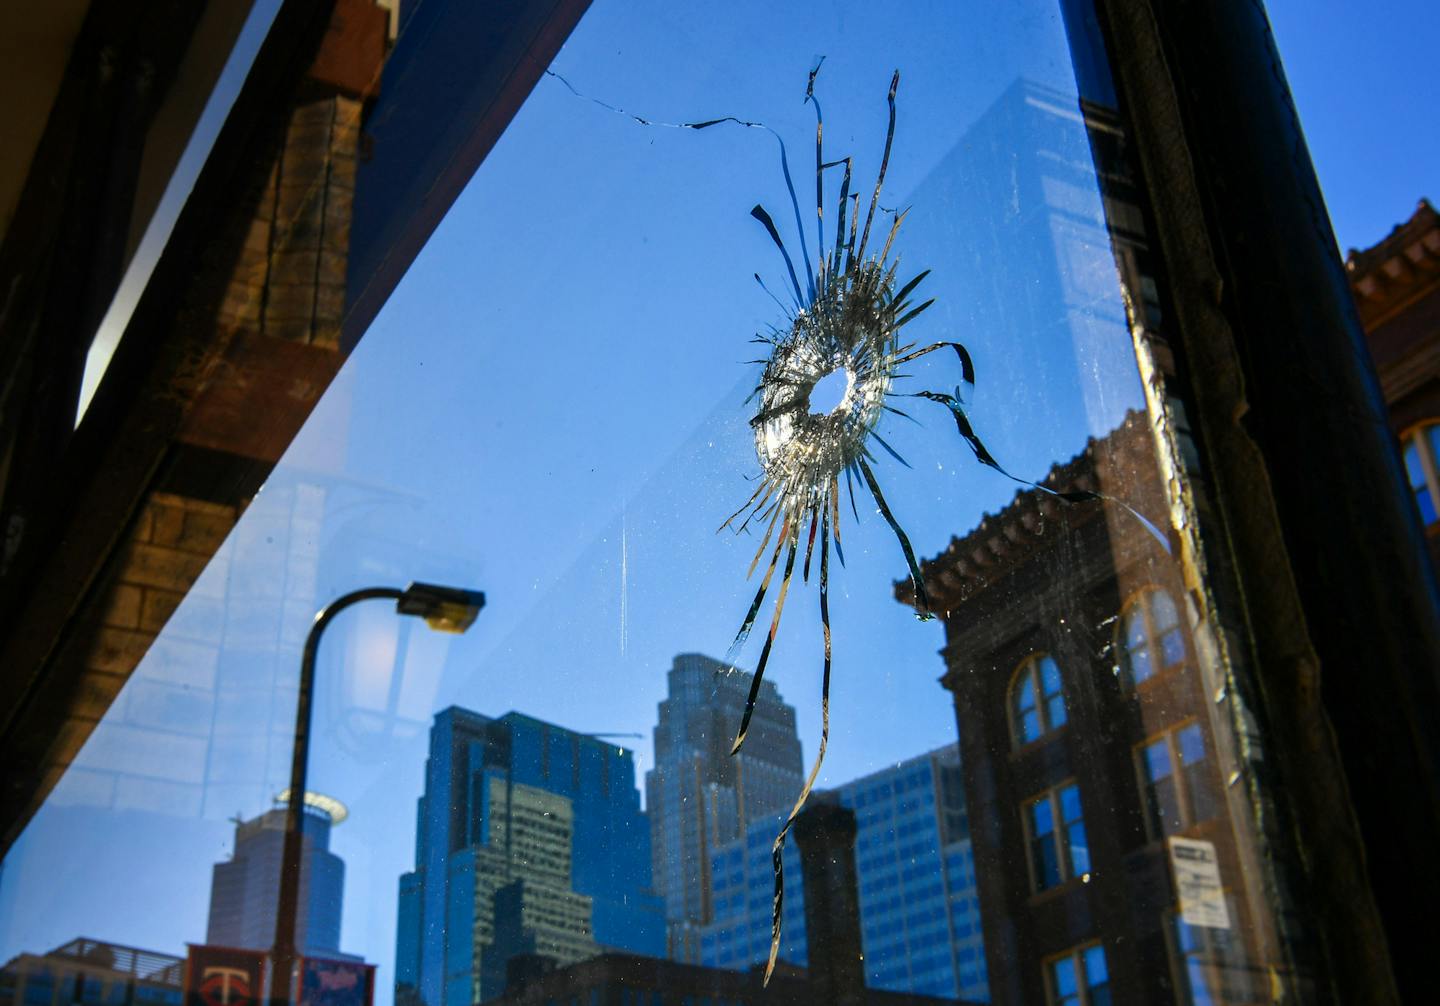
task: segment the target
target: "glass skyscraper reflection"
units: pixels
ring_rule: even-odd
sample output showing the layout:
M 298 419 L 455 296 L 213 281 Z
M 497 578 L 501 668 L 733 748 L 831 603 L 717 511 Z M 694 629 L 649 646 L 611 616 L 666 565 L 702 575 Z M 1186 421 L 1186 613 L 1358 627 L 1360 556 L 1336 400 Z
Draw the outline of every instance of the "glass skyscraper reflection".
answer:
M 236 820 L 234 853 L 229 861 L 214 864 L 206 942 L 212 945 L 268 951 L 274 944 L 280 874 L 285 832 L 286 810 L 281 806 L 248 821 Z M 339 951 L 345 869 L 343 860 L 329 850 L 330 832 L 338 817 L 307 801 L 302 818 L 302 849 L 296 943 L 303 953 L 333 958 L 344 956 Z
M 668 696 L 660 704 L 654 736 L 655 768 L 646 775 L 647 810 L 651 821 L 656 889 L 663 895 L 668 926 L 668 957 L 689 962 L 699 961 L 698 930 L 715 917 L 710 850 L 741 837 L 750 823 L 758 818 L 770 826 L 773 813 L 792 804 L 804 781 L 794 708 L 785 703 L 772 682 L 762 682 L 744 749 L 732 756 L 731 747 L 752 681 L 751 675 L 707 656 L 688 652 L 676 656 L 668 673 Z
M 988 986 L 966 806 L 957 745 L 950 745 L 840 786 L 833 792 L 840 805 L 855 811 L 858 828 L 855 851 L 867 986 L 872 988 L 975 1000 L 988 1000 Z M 770 849 L 780 821 L 769 818 L 752 823 L 743 839 L 715 849 L 711 859 L 715 921 L 701 931 L 702 962 L 708 965 L 742 970 L 765 960 L 770 947 L 773 880 Z M 781 959 L 805 965 L 804 892 L 794 843 L 785 848 L 786 894 Z
M 507 960 L 516 953 L 540 954 L 561 965 L 610 948 L 660 957 L 665 949 L 662 902 L 651 891 L 649 827 L 636 790 L 633 753 L 600 740 L 512 712 L 496 720 L 455 706 L 438 713 L 431 731 L 424 792 L 418 806 L 415 869 L 400 878 L 395 982 L 397 1003 L 422 1001 L 429 1006 L 461 1006 L 503 992 Z

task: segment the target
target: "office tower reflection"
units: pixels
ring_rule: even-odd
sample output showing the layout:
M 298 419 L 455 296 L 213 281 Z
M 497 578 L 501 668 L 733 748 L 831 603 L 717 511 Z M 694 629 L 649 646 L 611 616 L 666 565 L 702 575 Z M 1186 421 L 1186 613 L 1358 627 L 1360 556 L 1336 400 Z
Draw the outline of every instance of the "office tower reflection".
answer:
M 400 878 L 396 971 L 396 1003 L 424 1002 L 429 1006 L 463 1006 L 501 993 L 512 959 L 536 955 L 552 965 L 577 962 L 607 949 L 659 956 L 665 948 L 662 902 L 650 891 L 649 827 L 638 798 L 632 753 L 601 740 L 513 712 L 496 719 L 454 706 L 437 715 L 431 732 L 424 791 L 417 810 L 416 869 Z
M 958 746 L 948 745 L 814 796 L 854 812 L 857 828 L 855 851 L 859 921 L 867 987 L 977 1000 L 987 999 L 988 989 L 972 851 Z M 742 839 L 716 848 L 711 856 L 715 920 L 701 931 L 702 963 L 741 970 L 765 961 L 770 948 L 773 877 L 770 849 L 780 818 L 752 822 Z M 781 958 L 799 966 L 807 964 L 807 895 L 798 849 L 787 843 L 785 912 Z
M 867 986 L 863 956 L 856 863 L 857 814 L 839 804 L 834 794 L 818 794 L 797 818 L 794 831 L 799 867 L 806 888 L 820 894 L 809 899 L 805 907 L 807 968 L 786 961 L 779 963 L 766 986 L 764 963 L 741 971 L 611 953 L 561 969 L 534 957 L 513 959 L 501 1003 L 511 1006 L 547 1006 L 554 1003 L 711 1003 L 741 1006 L 764 1003 L 823 1003 L 829 1006 L 967 1006 L 975 1001 L 882 990 Z
M 659 718 L 654 732 L 655 766 L 646 776 L 647 809 L 650 816 L 656 889 L 665 899 L 669 957 L 692 962 L 700 961 L 699 927 L 713 920 L 710 850 L 743 836 L 750 822 L 791 806 L 803 783 L 801 753 L 793 707 L 785 704 L 771 681 L 762 684 L 744 749 L 732 758 L 731 747 L 750 686 L 751 676 L 704 655 L 690 653 L 677 655 L 668 674 L 668 697 L 659 704 Z
M 232 859 L 214 865 L 206 940 L 208 945 L 268 951 L 273 947 L 286 814 L 283 805 L 247 821 L 237 817 Z M 345 868 L 340 857 L 329 851 L 330 831 L 344 821 L 347 811 L 337 800 L 307 793 L 302 822 L 302 850 L 296 944 L 302 954 L 332 958 L 348 957 L 339 950 Z

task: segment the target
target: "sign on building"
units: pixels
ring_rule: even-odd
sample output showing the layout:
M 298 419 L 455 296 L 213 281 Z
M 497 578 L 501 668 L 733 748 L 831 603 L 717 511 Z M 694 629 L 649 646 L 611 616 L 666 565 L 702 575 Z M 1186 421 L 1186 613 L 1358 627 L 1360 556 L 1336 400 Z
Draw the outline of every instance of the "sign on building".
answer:
M 338 961 L 305 956 L 300 962 L 301 983 L 298 1006 L 372 1006 L 375 965 L 357 961 Z
M 185 1006 L 262 1006 L 264 991 L 263 987 L 266 956 L 262 951 L 246 950 L 223 947 L 190 944 L 185 972 Z
M 1221 880 L 1219 865 L 1214 842 L 1176 837 L 1170 837 L 1168 841 L 1172 868 L 1183 921 L 1188 925 L 1219 929 L 1231 929 L 1231 923 Z

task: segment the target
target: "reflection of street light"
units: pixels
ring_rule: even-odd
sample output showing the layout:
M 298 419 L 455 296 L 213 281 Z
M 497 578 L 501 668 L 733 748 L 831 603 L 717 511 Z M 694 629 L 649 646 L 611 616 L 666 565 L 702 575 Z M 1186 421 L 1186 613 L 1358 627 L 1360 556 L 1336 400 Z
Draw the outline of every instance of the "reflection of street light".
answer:
M 462 633 L 474 622 L 485 601 L 483 593 L 464 589 L 413 582 L 407 589 L 375 587 L 353 591 L 339 597 L 317 613 L 304 645 L 298 694 L 291 769 L 274 941 L 271 1000 L 291 1002 L 297 949 L 295 945 L 301 864 L 303 799 L 295 799 L 293 794 L 305 794 L 315 660 L 322 632 L 340 611 L 360 601 L 379 599 L 395 600 L 397 614 L 422 617 L 433 630 Z M 276 994 L 275 983 L 285 982 L 283 994 Z

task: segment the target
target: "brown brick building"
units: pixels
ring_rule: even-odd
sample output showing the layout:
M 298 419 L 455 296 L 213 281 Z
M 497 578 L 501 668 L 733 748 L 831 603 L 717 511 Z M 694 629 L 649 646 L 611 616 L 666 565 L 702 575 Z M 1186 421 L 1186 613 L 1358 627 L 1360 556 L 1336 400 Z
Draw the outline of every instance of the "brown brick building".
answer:
M 1390 426 L 1401 447 L 1408 479 L 1425 527 L 1431 555 L 1440 571 L 1440 422 L 1440 216 L 1428 200 L 1422 199 L 1413 215 L 1373 247 L 1347 254 L 1346 267 L 1389 412 Z
M 1265 911 L 1255 911 L 1249 848 L 1232 825 L 1230 741 L 1218 707 L 1226 688 L 1195 622 L 1180 564 L 1139 520 L 1114 504 L 1071 504 L 1032 488 L 922 565 L 928 589 L 946 628 L 944 687 L 954 694 L 993 1004 L 1268 1002 L 1267 965 L 1273 961 Z M 1043 484 L 1058 491 L 1099 491 L 1153 517 L 1167 512 L 1149 423 L 1133 412 L 1121 426 L 1051 472 Z M 1219 888 L 1181 898 L 1174 862 L 1197 849 L 1218 869 Z
M 251 138 L 223 217 L 195 260 L 173 333 L 186 344 L 173 358 L 174 378 L 153 396 L 173 430 L 132 513 L 106 543 L 114 552 L 92 581 L 91 600 L 77 610 L 68 640 L 50 655 L 64 684 L 38 702 L 46 724 L 28 731 L 12 753 L 17 771 L 0 799 L 23 818 L 59 779 L 208 564 L 228 561 L 220 546 L 343 362 L 340 341 L 359 139 L 366 103 L 376 95 L 388 41 L 389 11 L 372 0 L 339 0 L 297 87 Z M 159 801 L 176 808 L 198 806 L 196 737 L 207 729 L 225 597 L 200 590 L 212 615 L 172 631 L 171 658 L 196 672 L 201 688 L 156 686 L 116 721 L 170 753 L 159 783 L 143 783 L 148 795 L 125 794 L 123 784 L 107 778 L 95 798 L 114 806 Z M 66 481 L 51 477 L 56 447 L 37 437 L 11 451 L 0 505 L 9 543 L 0 571 L 19 582 L 31 548 L 62 510 L 29 490 Z M 118 60 L 141 80 L 159 58 L 101 9 L 84 21 L 69 73 Z M 180 702 L 193 708 L 193 736 L 156 729 L 150 713 Z M 38 158 L 62 149 L 63 117 L 55 117 L 39 147 Z M 48 170 L 74 173 L 76 186 L 91 164 L 80 157 Z M 58 393 L 39 387 L 24 408 L 39 409 Z M 51 418 L 68 437 L 74 424 L 74 397 L 66 414 Z M 314 609 L 311 597 L 294 598 L 302 620 Z M 151 434 L 167 425 L 151 413 L 142 429 Z M 21 382 L 6 389 L 13 399 L 28 393 Z M 85 513 L 77 487 L 68 503 Z M 203 42 L 211 19 L 208 14 L 197 29 Z M 35 789 L 20 785 L 24 776 L 41 780 Z M 44 274 L 32 270 L 26 280 L 42 283 Z M 113 208 L 121 222 L 130 208 Z M 46 182 L 32 174 L 31 188 Z

